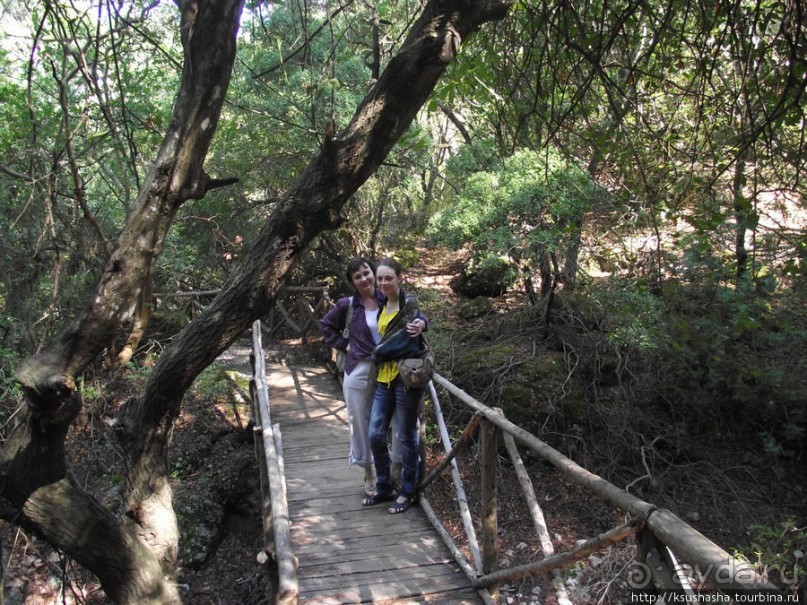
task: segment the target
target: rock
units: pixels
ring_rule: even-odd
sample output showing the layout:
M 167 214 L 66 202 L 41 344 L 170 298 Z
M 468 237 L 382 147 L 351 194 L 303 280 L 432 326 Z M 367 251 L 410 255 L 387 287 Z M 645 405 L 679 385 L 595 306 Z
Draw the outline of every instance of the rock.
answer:
M 197 567 L 204 563 L 215 547 L 222 534 L 224 522 L 224 509 L 215 493 L 209 491 L 203 494 L 197 494 L 193 497 L 187 498 L 177 497 L 175 507 L 179 525 L 181 538 L 179 546 L 179 557 L 183 564 L 192 568 Z
M 457 292 L 473 298 L 481 296 L 494 297 L 502 296 L 515 281 L 518 273 L 514 264 L 504 259 L 496 258 L 491 258 L 480 261 L 473 260 L 465 266 L 462 272 L 452 283 L 452 288 Z
M 464 304 L 458 309 L 458 313 L 461 318 L 466 320 L 470 320 L 485 316 L 493 312 L 493 307 L 490 299 L 484 296 L 479 296 Z

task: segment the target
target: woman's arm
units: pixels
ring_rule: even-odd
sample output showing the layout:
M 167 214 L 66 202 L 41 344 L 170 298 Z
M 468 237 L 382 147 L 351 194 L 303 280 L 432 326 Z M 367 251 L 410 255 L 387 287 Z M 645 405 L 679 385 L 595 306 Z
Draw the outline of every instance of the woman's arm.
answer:
M 343 334 L 347 313 L 348 305 L 351 304 L 351 296 L 339 299 L 334 307 L 327 312 L 320 321 L 320 327 L 324 337 L 325 342 L 334 348 L 341 350 L 346 350 L 348 345 L 348 340 L 344 338 Z

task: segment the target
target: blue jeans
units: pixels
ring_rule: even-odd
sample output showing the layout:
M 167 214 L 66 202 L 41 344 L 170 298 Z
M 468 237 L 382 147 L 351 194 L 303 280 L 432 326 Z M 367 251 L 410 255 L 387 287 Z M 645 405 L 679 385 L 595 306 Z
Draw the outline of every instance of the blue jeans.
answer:
M 360 361 L 350 374 L 345 373 L 343 380 L 343 395 L 346 406 L 350 431 L 350 445 L 348 459 L 348 464 L 369 468 L 373 467 L 373 460 L 369 440 L 369 428 L 371 412 L 377 386 L 376 376 L 373 361 Z M 393 437 L 391 451 L 391 457 L 392 463 L 402 463 L 402 458 L 400 451 L 399 440 L 394 437 L 399 431 L 400 418 L 396 415 L 393 419 Z
M 376 487 L 378 493 L 389 493 L 393 488 L 390 472 L 390 455 L 387 443 L 387 432 L 393 417 L 397 411 L 399 422 L 397 440 L 402 459 L 401 486 L 400 494 L 410 497 L 415 495 L 418 476 L 419 456 L 418 433 L 418 420 L 420 404 L 425 389 L 407 389 L 399 376 L 388 385 L 378 382 L 370 418 L 369 438 L 375 466 L 377 482 Z

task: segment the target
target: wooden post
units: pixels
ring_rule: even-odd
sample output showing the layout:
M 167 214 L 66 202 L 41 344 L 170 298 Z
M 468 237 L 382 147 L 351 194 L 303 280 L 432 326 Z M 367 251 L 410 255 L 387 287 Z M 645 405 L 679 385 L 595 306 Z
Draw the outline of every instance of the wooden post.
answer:
M 440 375 L 435 372 L 433 380 L 474 410 L 482 413 L 486 420 L 513 436 L 515 440 L 531 449 L 577 483 L 595 495 L 634 516 L 645 520 L 648 527 L 660 542 L 670 547 L 681 559 L 703 571 L 710 580 L 717 580 L 723 588 L 778 590 L 775 586 L 754 570 L 752 565 L 735 558 L 668 510 L 657 508 L 653 505 L 640 499 L 582 467 L 527 431 L 507 420 L 504 416 L 474 399 Z
M 697 599 L 687 578 L 680 573 L 682 568 L 669 548 L 656 537 L 650 528 L 646 527 L 641 533 L 635 559 L 637 563 L 644 566 L 637 569 L 636 577 L 628 579 L 631 588 L 655 588 L 680 590 L 688 594 L 691 602 L 697 602 Z M 637 584 L 637 581 L 644 581 L 645 585 Z
M 279 556 L 277 561 L 278 577 L 277 605 L 297 605 L 299 600 L 298 571 L 298 561 L 291 551 L 291 534 L 287 498 L 287 489 L 281 432 L 279 423 L 273 423 L 273 435 L 279 475 L 276 486 L 280 493 L 273 494 L 273 499 L 279 500 L 283 503 L 281 508 L 275 507 L 273 514 L 281 513 L 286 517 L 282 523 L 278 523 L 278 529 L 282 529 L 284 534 L 282 542 L 288 546 L 289 552 L 283 556 Z
M 440 434 L 442 443 L 447 454 L 446 459 L 450 458 L 451 473 L 456 495 L 456 499 L 472 558 L 475 570 L 478 575 L 483 574 L 479 543 L 468 503 L 466 494 L 456 459 L 450 454 L 457 449 L 451 446 L 451 441 L 447 426 L 444 418 L 436 389 L 433 380 L 429 384 L 429 389 Z M 469 430 L 467 426 L 459 442 L 470 441 L 470 436 L 464 441 L 463 437 Z M 473 430 L 477 430 L 481 417 L 475 423 Z M 428 482 L 428 475 L 423 481 Z
M 317 302 L 316 307 L 312 307 L 308 300 L 301 293 L 299 300 L 300 301 L 301 315 L 300 319 L 302 326 L 302 331 L 305 336 L 310 327 L 317 323 L 319 318 L 318 315 L 322 306 L 322 298 Z
M 253 404 L 253 436 L 256 459 L 258 465 L 261 496 L 261 512 L 264 550 L 257 554 L 257 562 L 264 567 L 269 580 L 269 585 L 267 591 L 269 602 L 274 602 L 276 598 L 276 592 L 279 582 L 274 533 L 271 510 L 271 498 L 269 482 L 261 423 L 260 400 L 258 393 L 257 364 L 263 363 L 263 359 L 257 360 L 254 350 L 250 355 L 250 364 L 252 368 L 252 375 L 249 382 L 249 389 Z
M 306 332 L 307 326 L 309 325 L 307 321 L 304 321 L 305 317 L 304 315 L 306 303 L 302 294 L 299 294 L 297 299 L 298 315 L 298 321 L 300 322 L 300 326 L 301 341 L 302 345 L 307 345 Z
M 480 463 L 481 485 L 481 503 L 482 509 L 481 526 L 482 540 L 481 538 L 483 573 L 490 574 L 498 570 L 498 525 L 497 516 L 498 496 L 497 492 L 498 458 L 497 446 L 498 438 L 498 428 L 486 419 L 480 425 Z M 487 585 L 493 600 L 498 600 L 499 596 L 498 584 Z
M 639 520 L 632 520 L 577 546 L 571 551 L 549 556 L 538 562 L 504 569 L 496 572 L 491 573 L 477 579 L 474 586 L 479 587 L 494 586 L 503 581 L 513 581 L 541 573 L 546 573 L 560 567 L 585 558 L 594 552 L 605 548 L 637 533 Z
M 459 452 L 466 448 L 471 437 L 476 430 L 482 419 L 481 414 L 475 414 L 457 441 L 429 474 L 420 481 L 417 487 L 419 491 L 424 489 L 443 473 L 443 472 L 455 459 Z M 446 450 L 451 445 L 447 440 L 446 434 Z M 423 441 L 423 434 L 421 438 Z
M 554 550 L 545 517 L 536 497 L 533 485 L 513 437 L 504 431 L 503 435 L 506 448 L 512 462 L 518 479 L 521 485 L 526 504 L 533 522 L 533 526 L 539 538 L 544 557 L 554 555 Z M 571 605 L 566 588 L 559 570 L 551 571 L 551 581 L 556 593 L 558 605 Z
M 283 319 L 287 325 L 293 329 L 297 334 L 302 334 L 300 327 L 294 322 L 291 316 L 285 307 L 280 299 L 277 299 L 275 305 L 278 310 L 281 314 Z
M 269 483 L 265 459 L 265 453 L 263 444 L 262 429 L 260 422 L 260 417 L 259 402 L 255 386 L 254 377 L 250 381 L 250 391 L 252 396 L 255 421 L 253 428 L 253 436 L 255 448 L 255 453 L 259 469 L 259 476 L 261 495 L 261 505 L 263 524 L 263 530 L 264 544 L 267 554 L 274 556 L 275 551 L 274 536 L 271 513 L 271 499 L 269 489 Z

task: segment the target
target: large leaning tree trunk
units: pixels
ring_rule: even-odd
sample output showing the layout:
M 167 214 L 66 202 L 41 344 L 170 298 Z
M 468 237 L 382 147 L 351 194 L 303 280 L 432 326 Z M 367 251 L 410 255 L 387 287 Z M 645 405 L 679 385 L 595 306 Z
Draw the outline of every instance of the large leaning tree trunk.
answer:
M 171 428 L 179 412 L 182 397 L 197 376 L 257 319 L 268 313 L 291 270 L 311 241 L 323 231 L 337 228 L 343 221 L 339 213 L 345 203 L 377 169 L 401 136 L 406 132 L 447 66 L 455 58 L 462 41 L 486 22 L 504 18 L 512 4 L 498 0 L 432 0 L 412 27 L 398 54 L 392 59 L 360 105 L 348 126 L 334 138 L 326 139 L 301 176 L 279 200 L 238 270 L 234 272 L 213 302 L 173 340 L 160 357 L 141 397 L 129 400 L 118 416 L 132 488 L 128 495 L 128 510 L 157 512 L 160 506 L 169 504 L 155 488 L 155 473 L 168 474 L 167 452 Z M 141 523 L 149 523 L 144 516 L 139 516 Z M 159 531 L 159 515 L 154 530 Z
M 150 292 L 151 270 L 178 210 L 185 200 L 202 198 L 216 183 L 202 170 L 230 80 L 235 54 L 236 36 L 244 0 L 178 1 L 185 58 L 182 78 L 169 128 L 156 160 L 138 196 L 137 204 L 105 266 L 96 291 L 80 316 L 46 350 L 21 362 L 16 375 L 25 392 L 26 404 L 0 454 L 2 517 L 36 532 L 97 575 L 109 597 L 120 603 L 161 603 L 180 602 L 173 579 L 177 542 L 176 522 L 172 513 L 164 515 L 159 534 L 147 534 L 135 513 L 116 517 L 77 485 L 70 473 L 64 456 L 67 430 L 81 409 L 75 392 L 75 378 L 114 341 L 131 341 L 132 330 L 141 330 L 146 292 Z M 154 491 L 161 490 L 159 474 Z
M 266 314 L 307 245 L 322 231 L 339 227 L 341 207 L 373 173 L 414 119 L 465 38 L 487 22 L 505 17 L 511 4 L 508 0 L 432 0 L 414 24 L 400 52 L 392 59 L 343 132 L 325 142 L 302 175 L 277 204 L 244 261 L 212 304 L 174 339 L 159 360 L 142 396 L 126 402 L 117 419 L 127 467 L 126 515 L 116 519 L 71 480 L 64 459 L 64 437 L 78 410 L 73 394 L 75 377 L 136 312 L 129 301 L 136 301 L 179 205 L 185 200 L 202 196 L 210 184 L 200 168 L 215 126 L 230 74 L 241 1 L 182 3 L 187 63 L 173 123 L 160 157 L 141 197 L 139 216 L 131 219 L 83 316 L 47 351 L 22 363 L 17 374 L 26 394 L 27 410 L 2 452 L 4 516 L 30 527 L 97 575 L 109 596 L 119 603 L 170 602 L 178 599 L 171 582 L 178 538 L 169 485 L 168 449 L 184 393 L 196 377 L 256 319 Z M 182 142 L 196 135 L 207 142 L 195 145 Z M 161 161 L 170 154 L 174 162 Z

